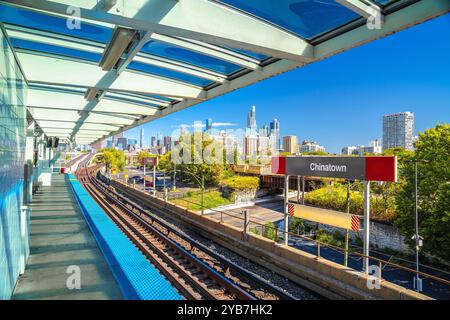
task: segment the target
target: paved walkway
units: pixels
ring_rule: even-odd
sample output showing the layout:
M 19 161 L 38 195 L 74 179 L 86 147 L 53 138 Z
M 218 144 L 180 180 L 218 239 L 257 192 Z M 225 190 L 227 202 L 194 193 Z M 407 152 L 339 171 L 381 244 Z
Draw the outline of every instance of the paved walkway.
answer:
M 30 230 L 30 255 L 25 273 L 20 277 L 12 299 L 59 299 L 64 300 L 87 299 L 122 299 L 122 294 L 87 225 L 64 175 L 52 175 L 52 187 L 42 187 L 34 197 L 31 207 Z M 66 285 L 67 279 L 71 274 L 66 273 L 68 267 L 73 265 L 79 266 L 81 273 L 81 289 L 69 290 Z

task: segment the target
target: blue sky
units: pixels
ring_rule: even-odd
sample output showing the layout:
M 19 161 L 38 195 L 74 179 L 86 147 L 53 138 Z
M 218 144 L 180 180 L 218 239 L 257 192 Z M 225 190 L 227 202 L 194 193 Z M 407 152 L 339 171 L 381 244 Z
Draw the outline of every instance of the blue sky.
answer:
M 145 124 L 145 141 L 148 145 L 151 136 L 160 133 L 170 135 L 175 128 L 182 124 L 192 125 L 196 121 L 203 121 L 208 118 L 212 118 L 213 122 L 237 125 L 217 127 L 219 129 L 230 129 L 245 127 L 247 113 L 252 105 L 256 105 L 258 126 L 268 123 L 275 117 L 280 120 L 281 135 L 296 134 L 300 140 L 314 140 L 326 147 L 327 151 L 338 153 L 343 146 L 368 144 L 369 140 L 382 137 L 382 114 L 410 111 L 415 112 L 415 131 L 419 132 L 434 126 L 439 122 L 450 122 L 450 13 L 444 16 L 324 60 L 286 73 L 181 111 L 161 119 Z M 139 127 L 125 133 L 128 138 L 139 138 Z

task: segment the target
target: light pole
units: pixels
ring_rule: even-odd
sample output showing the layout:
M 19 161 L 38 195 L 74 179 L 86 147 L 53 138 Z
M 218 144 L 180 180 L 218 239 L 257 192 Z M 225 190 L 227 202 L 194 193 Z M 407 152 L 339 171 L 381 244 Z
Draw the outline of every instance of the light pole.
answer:
M 157 166 L 156 162 L 155 157 L 153 160 L 153 196 L 156 196 L 156 164 Z
M 417 292 L 422 292 L 422 280 L 419 275 L 419 254 L 420 248 L 423 244 L 422 238 L 419 234 L 419 228 L 418 205 L 418 165 L 417 167 L 418 162 L 422 162 L 426 163 L 430 161 L 427 160 L 412 159 L 407 162 L 412 162 L 414 166 L 414 206 L 415 228 L 415 233 L 412 239 L 415 240 L 416 260 L 416 276 L 414 280 L 414 285 Z
M 146 158 L 144 158 L 143 163 L 144 164 L 143 167 L 143 189 L 144 193 L 146 191 L 145 186 L 146 188 L 146 178 L 145 180 L 146 176 Z
M 202 173 L 200 180 L 198 176 L 188 171 L 184 171 L 182 172 L 187 173 L 194 177 L 197 182 L 201 188 L 201 210 L 202 216 L 204 213 L 204 176 Z M 174 178 L 175 178 L 175 175 L 177 171 L 182 171 L 174 169 L 176 170 L 173 170 L 174 174 Z M 175 183 L 175 179 L 174 179 L 174 183 Z
M 175 192 L 176 188 L 176 170 L 177 172 L 176 167 L 176 162 L 174 165 L 174 169 L 173 184 L 173 189 Z
M 203 216 L 204 212 L 204 175 L 202 175 L 201 178 L 201 190 L 202 188 L 201 195 L 201 208 L 202 206 L 201 212 Z

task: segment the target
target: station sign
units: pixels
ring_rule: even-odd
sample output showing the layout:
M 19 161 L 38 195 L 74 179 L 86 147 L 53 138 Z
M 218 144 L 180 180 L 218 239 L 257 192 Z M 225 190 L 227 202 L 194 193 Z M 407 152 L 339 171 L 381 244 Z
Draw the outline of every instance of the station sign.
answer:
M 360 231 L 360 218 L 359 216 L 341 212 L 332 210 L 324 209 L 302 205 L 290 203 L 288 205 L 288 215 L 292 217 L 296 217 L 311 221 L 349 230 L 356 231 Z
M 328 178 L 341 178 L 351 180 L 382 181 L 391 182 L 397 182 L 397 158 L 394 156 L 369 156 L 365 157 L 331 156 L 296 156 L 291 157 L 272 157 L 272 173 L 299 176 L 325 177 Z

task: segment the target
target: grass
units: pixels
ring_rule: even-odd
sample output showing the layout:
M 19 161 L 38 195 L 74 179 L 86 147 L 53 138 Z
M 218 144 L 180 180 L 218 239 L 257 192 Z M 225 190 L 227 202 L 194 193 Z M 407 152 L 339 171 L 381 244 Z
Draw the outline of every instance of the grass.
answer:
M 188 207 L 190 210 L 197 211 L 201 211 L 201 193 L 194 193 L 189 196 L 182 198 L 169 200 L 173 203 L 179 206 L 186 208 Z M 223 197 L 219 191 L 211 191 L 213 192 L 208 192 L 204 194 L 204 205 L 205 209 L 215 208 L 219 206 L 234 203 L 228 199 Z M 191 202 L 188 204 L 186 200 Z

